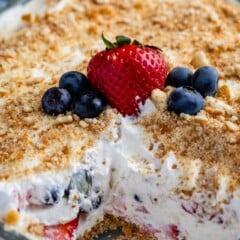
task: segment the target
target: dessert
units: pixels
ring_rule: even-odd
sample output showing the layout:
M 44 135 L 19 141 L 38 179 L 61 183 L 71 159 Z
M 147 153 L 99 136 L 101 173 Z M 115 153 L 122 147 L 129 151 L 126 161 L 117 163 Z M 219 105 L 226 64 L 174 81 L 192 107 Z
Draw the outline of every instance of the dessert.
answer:
M 171 1 L 114 1 L 47 1 L 48 9 L 44 16 L 24 13 L 20 29 L 0 39 L 0 218 L 5 231 L 15 231 L 30 239 L 93 239 L 94 235 L 116 223 L 134 224 L 140 229 L 137 239 L 187 239 L 191 240 L 206 239 L 210 240 L 223 239 L 237 240 L 240 236 L 239 153 L 240 131 L 239 127 L 240 53 L 239 37 L 240 27 L 240 7 L 235 3 L 221 0 Z M 139 104 L 131 116 L 115 103 L 116 98 L 110 102 L 107 94 L 107 106 L 101 96 L 89 89 L 85 96 L 73 101 L 74 89 L 89 88 L 84 76 L 88 77 L 95 89 L 101 91 L 103 85 L 97 87 L 89 66 L 90 59 L 105 48 L 100 37 L 103 31 L 109 40 L 123 34 L 139 40 L 143 44 L 160 47 L 170 72 L 177 67 L 184 67 L 184 82 L 175 87 L 167 81 L 164 88 L 150 89 Z M 198 82 L 199 72 L 203 66 L 212 66 L 219 75 L 219 81 L 212 67 L 206 76 L 211 75 L 211 92 Z M 90 117 L 84 107 L 86 102 L 94 103 Z M 68 84 L 69 74 L 78 80 L 72 89 Z M 184 112 L 193 98 L 198 100 L 190 112 Z M 57 108 L 48 101 L 52 96 L 59 96 Z M 176 103 L 173 91 L 180 91 L 181 101 Z M 183 86 L 191 74 L 196 77 L 191 77 L 191 86 Z M 42 98 L 50 88 L 47 97 Z

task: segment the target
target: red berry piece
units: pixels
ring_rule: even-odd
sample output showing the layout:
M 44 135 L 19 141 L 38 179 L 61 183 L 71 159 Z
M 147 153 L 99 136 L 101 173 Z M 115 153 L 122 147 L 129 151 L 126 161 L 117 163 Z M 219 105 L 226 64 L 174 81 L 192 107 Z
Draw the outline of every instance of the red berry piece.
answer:
M 173 240 L 177 240 L 180 232 L 178 228 L 175 224 L 169 224 L 168 227 L 167 234 L 169 238 L 169 239 Z
M 74 234 L 76 229 L 78 225 L 78 217 L 70 222 L 63 224 L 56 225 L 50 226 L 45 226 L 44 229 L 44 239 L 49 240 L 70 240 L 74 238 Z

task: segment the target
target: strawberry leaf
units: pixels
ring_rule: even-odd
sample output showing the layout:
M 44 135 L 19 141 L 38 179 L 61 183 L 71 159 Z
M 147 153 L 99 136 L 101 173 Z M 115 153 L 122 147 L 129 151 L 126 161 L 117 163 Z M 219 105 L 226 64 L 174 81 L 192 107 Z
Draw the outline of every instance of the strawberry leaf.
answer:
M 116 43 L 118 46 L 129 45 L 131 43 L 131 39 L 130 38 L 125 36 L 119 35 L 120 36 L 116 36 Z
M 134 39 L 132 43 L 132 45 L 143 46 L 138 40 Z
M 116 45 L 104 37 L 104 35 L 102 32 L 102 39 L 105 45 L 107 50 L 109 50 L 116 47 Z

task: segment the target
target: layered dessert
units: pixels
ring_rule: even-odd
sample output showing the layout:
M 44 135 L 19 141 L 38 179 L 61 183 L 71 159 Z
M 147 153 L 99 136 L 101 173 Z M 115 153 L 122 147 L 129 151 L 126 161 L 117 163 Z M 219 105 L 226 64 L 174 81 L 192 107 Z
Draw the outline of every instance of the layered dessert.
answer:
M 240 239 L 240 189 L 239 180 L 240 144 L 239 111 L 240 91 L 240 7 L 237 3 L 220 0 L 173 1 L 167 0 L 138 1 L 84 0 L 56 1 L 38 1 L 41 14 L 24 12 L 20 19 L 0 39 L 0 237 L 18 239 L 18 234 L 24 239 L 66 240 L 79 239 L 93 239 L 97 234 L 114 226 L 122 225 L 129 226 L 128 239 L 191 240 L 205 239 L 236 240 Z

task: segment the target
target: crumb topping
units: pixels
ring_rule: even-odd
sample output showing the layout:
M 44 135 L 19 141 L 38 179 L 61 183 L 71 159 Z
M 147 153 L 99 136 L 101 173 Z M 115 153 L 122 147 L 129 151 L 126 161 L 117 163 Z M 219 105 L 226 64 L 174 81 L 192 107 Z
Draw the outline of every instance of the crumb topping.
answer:
M 237 125 L 230 122 L 223 121 L 213 118 L 199 119 L 199 117 L 188 117 L 187 119 L 183 116 L 179 118 L 175 114 L 167 112 L 155 113 L 144 118 L 141 123 L 145 128 L 147 132 L 151 134 L 153 143 L 157 144 L 157 149 L 155 153 L 155 158 L 163 159 L 171 150 L 175 153 L 178 159 L 180 159 L 182 164 L 187 166 L 191 160 L 200 159 L 203 163 L 202 169 L 217 166 L 223 173 L 227 174 L 231 173 L 233 177 L 236 181 L 239 181 L 240 166 L 239 157 L 239 149 L 240 145 L 239 141 L 240 133 Z M 217 175 L 220 172 L 216 172 Z

